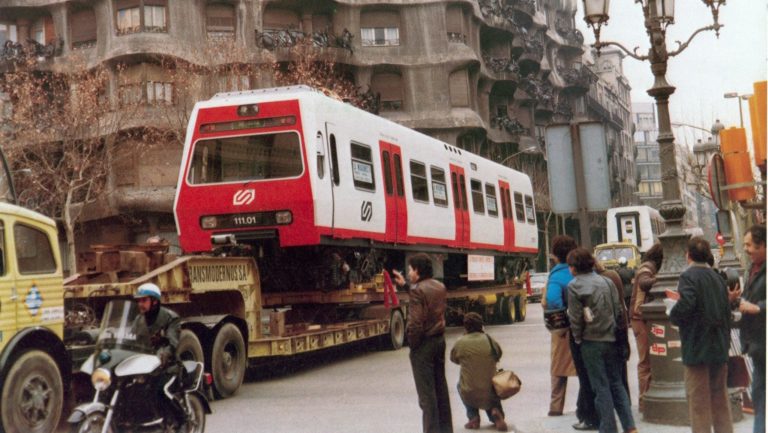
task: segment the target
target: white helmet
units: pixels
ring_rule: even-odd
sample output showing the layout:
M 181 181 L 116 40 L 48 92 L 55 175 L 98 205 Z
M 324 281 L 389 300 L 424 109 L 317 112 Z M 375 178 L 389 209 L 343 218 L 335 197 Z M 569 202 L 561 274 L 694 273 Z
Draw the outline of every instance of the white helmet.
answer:
M 133 298 L 137 298 L 150 297 L 160 300 L 161 298 L 161 293 L 160 289 L 156 284 L 152 283 L 145 283 L 140 285 Z
M 619 257 L 618 262 L 621 267 L 626 266 L 628 262 L 627 258 L 622 256 L 623 257 Z

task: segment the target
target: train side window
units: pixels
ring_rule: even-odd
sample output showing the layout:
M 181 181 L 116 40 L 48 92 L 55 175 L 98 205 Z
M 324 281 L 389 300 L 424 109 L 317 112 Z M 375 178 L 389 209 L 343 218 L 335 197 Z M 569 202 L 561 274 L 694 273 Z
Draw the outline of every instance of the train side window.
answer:
M 534 205 L 532 196 L 525 195 L 525 210 L 527 222 L 531 224 L 536 224 Z
M 413 197 L 415 201 L 429 202 L 428 184 L 426 174 L 426 168 L 424 164 L 416 161 L 410 160 L 411 181 Z
M 473 209 L 475 213 L 485 214 L 484 198 L 483 194 L 482 183 L 479 181 L 474 179 L 470 179 L 470 185 L 473 204 Z
M 456 209 L 460 209 L 461 205 L 460 200 L 457 177 L 456 173 L 451 173 L 452 188 L 454 200 L 454 208 Z
M 462 207 L 463 211 L 468 209 L 467 200 L 467 195 L 465 177 L 464 175 L 460 175 L 459 178 L 459 184 L 461 191 Z
M 403 182 L 402 167 L 401 158 L 399 154 L 394 154 L 395 174 L 395 183 L 397 194 L 398 196 L 403 197 L 404 195 L 404 187 Z
M 438 206 L 447 207 L 448 203 L 446 183 L 444 170 L 433 166 L 430 167 L 432 185 L 432 189 L 434 204 Z
M 331 151 L 332 179 L 334 184 L 338 186 L 340 182 L 340 178 L 338 164 L 337 144 L 336 141 L 335 134 L 331 134 L 330 137 Z
M 488 214 L 491 216 L 498 217 L 498 211 L 495 186 L 490 184 L 485 184 L 485 190 L 486 206 L 488 210 Z
M 525 222 L 525 212 L 523 202 L 523 197 L 521 193 L 515 191 L 514 195 L 514 199 L 515 209 L 516 220 L 520 222 Z
M 320 179 L 324 179 L 325 165 L 325 157 L 323 137 L 321 132 L 318 132 L 316 138 L 316 154 L 317 174 Z
M 350 145 L 351 154 L 352 176 L 355 187 L 371 191 L 375 191 L 375 187 L 374 172 L 372 160 L 372 152 L 371 147 L 353 142 Z
M 383 162 L 383 166 L 382 168 L 384 176 L 385 185 L 386 193 L 391 196 L 393 192 L 393 185 L 392 180 L 390 158 L 390 154 L 388 151 L 384 151 L 382 156 Z

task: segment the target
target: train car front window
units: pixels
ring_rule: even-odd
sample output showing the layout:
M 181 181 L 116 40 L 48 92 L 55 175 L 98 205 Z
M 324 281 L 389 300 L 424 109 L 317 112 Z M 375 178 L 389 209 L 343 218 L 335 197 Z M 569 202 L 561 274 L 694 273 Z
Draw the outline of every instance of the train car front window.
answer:
M 195 145 L 188 177 L 189 184 L 203 184 L 298 177 L 303 170 L 299 138 L 298 134 L 289 131 L 281 133 L 267 134 L 199 140 Z

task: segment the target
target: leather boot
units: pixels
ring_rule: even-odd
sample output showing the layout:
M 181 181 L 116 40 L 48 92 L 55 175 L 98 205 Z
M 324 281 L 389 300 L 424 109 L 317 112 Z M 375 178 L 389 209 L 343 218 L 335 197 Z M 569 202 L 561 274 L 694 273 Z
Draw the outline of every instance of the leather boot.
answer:
M 481 417 L 477 416 L 472 418 L 463 426 L 467 429 L 471 429 L 473 430 L 475 429 L 479 429 L 480 423 L 480 418 Z
M 498 408 L 492 408 L 491 413 L 496 430 L 504 432 L 508 431 L 508 427 L 504 419 L 503 415 Z

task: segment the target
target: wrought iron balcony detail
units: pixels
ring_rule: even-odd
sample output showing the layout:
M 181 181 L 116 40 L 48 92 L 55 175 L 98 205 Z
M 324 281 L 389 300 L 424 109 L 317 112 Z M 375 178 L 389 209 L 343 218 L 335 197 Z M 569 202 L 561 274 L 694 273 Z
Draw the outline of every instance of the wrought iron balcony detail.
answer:
M 61 55 L 64 42 L 62 38 L 58 38 L 48 44 L 42 44 L 33 39 L 28 39 L 26 45 L 9 40 L 5 42 L 0 50 L 0 61 L 15 61 L 19 62 L 29 58 L 48 59 Z
M 584 40 L 583 34 L 579 30 L 572 27 L 569 21 L 561 18 L 556 20 L 556 32 L 562 37 L 570 44 L 576 46 L 580 48 L 583 46 Z
M 499 74 L 504 73 L 509 73 L 517 75 L 519 72 L 519 68 L 517 62 L 512 58 L 500 58 L 492 57 L 487 54 L 483 54 L 482 58 L 486 67 L 495 73 Z
M 564 71 L 560 74 L 566 84 L 566 88 L 571 88 L 571 90 L 577 90 L 585 92 L 588 91 L 592 81 L 592 74 L 585 70 L 585 68 L 579 69 L 571 68 Z
M 573 112 L 570 104 L 566 101 L 559 101 L 555 107 L 554 114 L 561 116 L 570 120 L 573 116 Z
M 353 54 L 352 43 L 353 36 L 351 32 L 345 28 L 340 36 L 324 31 L 319 31 L 310 33 L 305 33 L 299 30 L 292 29 L 266 30 L 262 32 L 255 30 L 255 40 L 258 47 L 272 51 L 279 48 L 290 48 L 308 39 L 311 41 L 312 46 L 319 48 L 339 48 L 348 50 L 350 54 Z
M 524 134 L 522 133 L 528 134 L 530 128 L 527 128 L 515 118 L 511 118 L 507 115 L 491 117 L 491 127 L 496 128 L 500 130 L 504 129 L 507 133 L 515 135 Z

